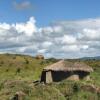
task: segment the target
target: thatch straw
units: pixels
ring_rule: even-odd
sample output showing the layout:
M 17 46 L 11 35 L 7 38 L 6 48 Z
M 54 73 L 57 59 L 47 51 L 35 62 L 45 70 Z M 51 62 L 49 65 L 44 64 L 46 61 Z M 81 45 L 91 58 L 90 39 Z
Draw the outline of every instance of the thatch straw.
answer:
M 91 72 L 94 70 L 89 66 L 84 63 L 80 62 L 70 62 L 62 60 L 60 61 L 55 63 L 51 65 L 46 67 L 46 68 L 43 69 L 46 71 L 50 70 L 53 71 L 78 71 Z
M 38 54 L 37 56 L 36 54 L 36 59 L 44 59 L 44 56 L 40 54 Z

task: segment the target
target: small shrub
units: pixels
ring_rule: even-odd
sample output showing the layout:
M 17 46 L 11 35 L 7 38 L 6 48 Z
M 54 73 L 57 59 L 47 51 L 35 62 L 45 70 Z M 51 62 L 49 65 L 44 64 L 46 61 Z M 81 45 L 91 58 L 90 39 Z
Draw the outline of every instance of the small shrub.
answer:
M 21 68 L 17 68 L 16 70 L 16 74 L 21 72 Z
M 42 65 L 46 62 L 42 61 L 41 60 L 40 65 Z
M 25 63 L 28 64 L 29 64 L 29 62 L 26 58 L 25 60 Z
M 13 56 L 12 59 L 16 59 L 16 56 Z
M 2 60 L 0 63 L 1 65 L 5 63 L 3 62 Z
M 25 69 L 29 69 L 29 67 L 27 66 L 25 66 Z
M 98 99 L 99 100 L 100 98 L 100 93 L 97 93 Z
M 10 69 L 6 69 L 6 72 L 10 71 L 8 70 Z
M 4 89 L 4 83 L 2 82 L 0 82 L 0 91 L 3 87 Z
M 13 64 L 14 63 L 9 63 L 9 66 L 12 66 Z
M 75 83 L 74 82 L 73 88 L 73 92 L 77 93 L 80 89 L 80 88 L 79 84 Z
M 71 100 L 71 95 L 69 94 L 65 96 L 66 100 Z
M 49 62 L 53 62 L 53 63 L 57 62 L 57 59 L 53 58 L 48 59 Z

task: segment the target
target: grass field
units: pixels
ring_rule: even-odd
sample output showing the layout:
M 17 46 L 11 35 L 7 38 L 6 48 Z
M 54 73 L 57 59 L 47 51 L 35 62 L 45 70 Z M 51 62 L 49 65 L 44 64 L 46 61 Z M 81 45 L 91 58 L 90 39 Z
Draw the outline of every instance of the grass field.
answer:
M 23 100 L 100 100 L 100 92 L 98 93 L 94 92 L 94 91 L 82 89 L 81 87 L 87 85 L 92 85 L 98 88 L 100 87 L 100 61 L 98 60 L 84 60 L 82 61 L 93 67 L 94 71 L 90 76 L 91 76 L 91 80 L 89 81 L 84 81 L 82 80 L 77 82 L 64 80 L 62 82 L 49 84 L 46 85 L 42 84 L 38 84 L 36 85 L 32 82 L 40 79 L 42 69 L 46 66 L 51 64 L 57 61 L 58 60 L 52 59 L 40 60 L 30 56 L 21 55 L 9 54 L 1 54 L 0 57 L 0 100 L 11 100 L 11 99 L 15 94 L 17 92 L 21 91 L 26 94 L 25 95 L 23 98 Z M 70 60 L 73 61 L 75 60 Z

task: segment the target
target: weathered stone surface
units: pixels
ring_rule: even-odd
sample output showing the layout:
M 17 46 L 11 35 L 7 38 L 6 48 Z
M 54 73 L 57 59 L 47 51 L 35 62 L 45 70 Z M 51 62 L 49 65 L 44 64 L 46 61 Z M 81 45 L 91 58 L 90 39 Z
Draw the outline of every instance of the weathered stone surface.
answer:
M 24 98 L 26 94 L 24 92 L 20 91 L 16 92 L 16 93 L 12 99 L 10 100 L 24 100 Z
M 84 80 L 89 81 L 90 80 L 90 76 L 88 75 L 84 77 Z
M 93 93 L 97 93 L 99 90 L 96 86 L 92 85 L 85 85 L 80 87 L 82 88 L 82 89 L 86 91 L 92 92 Z
M 54 80 L 52 80 L 52 75 L 51 71 L 47 71 L 49 72 L 46 72 L 46 83 L 50 83 Z
M 79 75 L 71 75 L 71 76 L 66 79 L 69 80 L 74 80 L 78 81 L 79 79 Z

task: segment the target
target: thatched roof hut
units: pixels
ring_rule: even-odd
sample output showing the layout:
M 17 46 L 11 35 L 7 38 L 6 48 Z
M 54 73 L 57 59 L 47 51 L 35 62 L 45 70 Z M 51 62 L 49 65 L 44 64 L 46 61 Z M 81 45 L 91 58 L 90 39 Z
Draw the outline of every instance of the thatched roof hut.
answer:
M 89 66 L 82 62 L 72 62 L 61 60 L 60 61 L 48 66 L 44 68 L 42 73 L 41 80 L 41 81 L 45 81 L 47 83 L 48 80 L 52 82 L 53 81 L 59 81 L 65 78 L 75 80 L 77 80 L 85 78 L 89 79 L 89 77 L 85 77 L 89 75 L 89 73 L 93 71 L 93 69 Z M 44 78 L 45 76 L 45 80 Z
M 93 70 L 91 67 L 82 62 L 72 62 L 61 60 L 60 61 L 48 66 L 43 69 L 43 70 L 48 71 L 48 70 L 55 71 L 79 71 L 92 72 Z
M 42 54 L 38 54 L 38 56 L 37 54 L 35 58 L 38 59 L 44 59 L 44 56 Z

